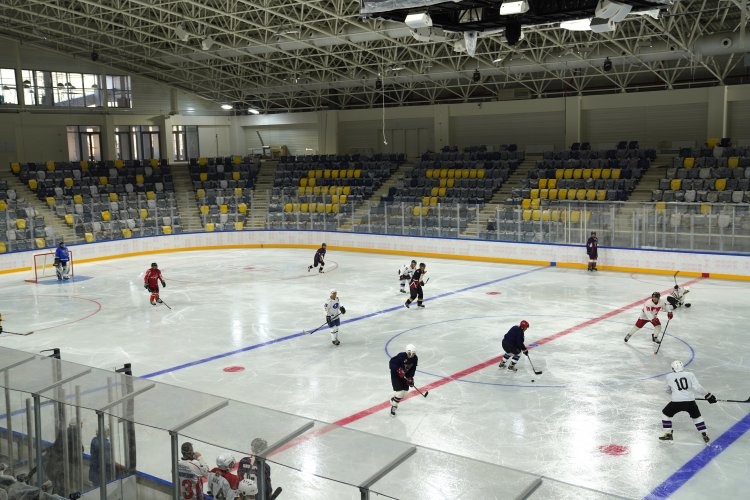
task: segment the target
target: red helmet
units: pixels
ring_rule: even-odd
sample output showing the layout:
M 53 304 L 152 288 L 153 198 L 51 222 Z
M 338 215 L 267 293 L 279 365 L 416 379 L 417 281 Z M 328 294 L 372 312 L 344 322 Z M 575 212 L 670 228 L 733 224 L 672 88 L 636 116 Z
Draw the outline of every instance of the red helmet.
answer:
M 519 325 L 522 330 L 525 330 L 529 328 L 529 324 L 526 320 L 522 320 Z

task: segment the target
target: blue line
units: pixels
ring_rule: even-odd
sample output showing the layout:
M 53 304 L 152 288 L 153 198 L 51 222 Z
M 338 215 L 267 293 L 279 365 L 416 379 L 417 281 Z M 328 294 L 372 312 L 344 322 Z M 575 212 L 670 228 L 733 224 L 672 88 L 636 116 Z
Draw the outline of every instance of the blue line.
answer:
M 306 335 L 305 331 L 292 334 L 265 342 L 222 353 L 160 370 L 140 376 L 139 378 L 147 379 L 224 358 L 237 354 L 257 349 L 266 346 L 300 337 Z M 443 293 L 425 300 L 430 301 L 500 282 L 521 276 L 547 268 L 545 267 L 538 267 L 533 269 L 525 271 L 493 280 L 462 288 L 455 291 Z M 399 305 L 356 317 L 341 322 L 345 324 L 403 309 L 404 305 Z
M 710 445 L 705 448 L 659 485 L 650 493 L 645 498 L 648 500 L 654 500 L 667 498 L 674 493 L 711 461 L 747 432 L 750 428 L 750 412 L 744 418 L 732 426 Z

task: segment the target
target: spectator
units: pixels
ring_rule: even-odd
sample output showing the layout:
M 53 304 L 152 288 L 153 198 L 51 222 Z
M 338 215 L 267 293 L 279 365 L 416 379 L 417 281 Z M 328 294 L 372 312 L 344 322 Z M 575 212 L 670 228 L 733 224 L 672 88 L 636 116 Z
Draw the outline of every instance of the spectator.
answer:
M 97 435 L 91 440 L 90 449 L 89 479 L 94 486 L 99 486 L 100 472 L 100 453 L 102 448 L 100 445 L 100 436 L 97 429 Z M 108 428 L 105 432 L 104 444 L 103 446 L 105 462 L 105 479 L 107 483 L 114 478 L 112 472 L 113 468 L 113 455 Z
M 494 218 L 490 218 L 487 223 L 487 228 L 486 226 L 487 231 L 496 231 L 496 226 Z

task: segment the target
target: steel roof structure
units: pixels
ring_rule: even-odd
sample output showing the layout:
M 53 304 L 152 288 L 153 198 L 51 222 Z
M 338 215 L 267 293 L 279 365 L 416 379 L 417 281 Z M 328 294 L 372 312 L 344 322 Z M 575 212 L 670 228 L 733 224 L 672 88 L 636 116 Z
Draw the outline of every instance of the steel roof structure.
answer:
M 660 0 L 632 2 L 641 10 L 658 3 L 658 12 L 630 14 L 610 32 L 570 31 L 559 28 L 560 10 L 569 9 L 569 17 L 579 17 L 597 0 L 528 0 L 534 14 L 533 25 L 523 25 L 521 40 L 511 46 L 506 39 L 503 26 L 481 26 L 473 57 L 462 46 L 464 36 L 460 27 L 443 26 L 419 42 L 398 13 L 363 14 L 359 0 L 4 0 L 0 5 L 0 35 L 82 58 L 96 55 L 99 61 L 128 73 L 164 82 L 217 102 L 256 107 L 265 113 L 467 102 L 666 89 L 742 83 L 748 78 L 744 55 L 750 48 L 745 32 L 748 15 L 747 0 Z M 467 1 L 459 14 L 470 20 L 500 5 L 501 1 Z M 541 4 L 556 4 L 555 16 L 539 15 Z

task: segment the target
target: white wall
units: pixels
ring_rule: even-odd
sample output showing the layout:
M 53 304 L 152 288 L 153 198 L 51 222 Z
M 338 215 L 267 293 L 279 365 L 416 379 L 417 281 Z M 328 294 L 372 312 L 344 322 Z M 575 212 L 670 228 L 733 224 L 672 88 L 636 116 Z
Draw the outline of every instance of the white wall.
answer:
M 586 262 L 582 257 L 581 246 L 571 245 L 529 244 L 456 239 L 443 239 L 346 233 L 330 233 L 307 231 L 245 231 L 247 232 L 198 233 L 148 238 L 138 238 L 72 246 L 79 273 L 86 273 L 86 261 L 97 260 L 120 256 L 143 255 L 146 262 L 153 253 L 187 250 L 201 250 L 207 247 L 284 247 L 317 248 L 321 241 L 326 241 L 329 251 L 358 251 L 371 253 L 398 254 L 428 258 L 449 258 L 548 266 L 553 262 L 560 267 L 584 268 Z M 599 267 L 604 271 L 611 269 L 627 272 L 673 274 L 678 262 L 681 275 L 730 278 L 750 281 L 750 256 L 709 253 L 657 251 L 600 248 Z M 0 254 L 0 273 L 19 272 L 19 280 L 28 278 L 33 252 Z

